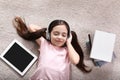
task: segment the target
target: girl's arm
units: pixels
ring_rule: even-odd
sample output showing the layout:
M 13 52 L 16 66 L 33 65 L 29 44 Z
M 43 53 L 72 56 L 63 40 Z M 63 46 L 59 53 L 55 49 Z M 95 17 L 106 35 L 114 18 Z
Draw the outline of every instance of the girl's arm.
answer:
M 36 32 L 36 31 L 41 29 L 41 27 L 33 24 L 30 24 L 28 29 L 29 29 L 30 32 Z M 35 40 L 38 45 L 40 46 L 40 39 L 37 39 Z
M 70 33 L 70 37 L 68 38 L 66 43 L 67 45 L 69 56 L 71 62 L 76 65 L 77 64 L 79 63 L 80 58 L 78 54 L 73 47 L 71 43 L 72 39 L 72 35 Z

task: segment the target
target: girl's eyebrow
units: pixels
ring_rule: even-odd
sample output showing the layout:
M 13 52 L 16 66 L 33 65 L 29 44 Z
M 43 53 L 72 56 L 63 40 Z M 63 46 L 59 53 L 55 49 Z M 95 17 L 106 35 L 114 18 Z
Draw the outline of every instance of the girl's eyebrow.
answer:
M 63 32 L 63 34 L 68 34 L 65 32 Z
M 58 31 L 53 31 L 56 32 L 60 32 Z
M 62 32 L 63 34 L 67 34 L 67 32 Z M 60 32 L 58 31 L 53 31 L 58 33 Z
M 60 33 L 58 31 L 54 31 L 53 33 Z
M 67 34 L 67 32 L 63 32 L 61 33 Z M 56 32 L 60 32 L 58 31 L 53 31 Z

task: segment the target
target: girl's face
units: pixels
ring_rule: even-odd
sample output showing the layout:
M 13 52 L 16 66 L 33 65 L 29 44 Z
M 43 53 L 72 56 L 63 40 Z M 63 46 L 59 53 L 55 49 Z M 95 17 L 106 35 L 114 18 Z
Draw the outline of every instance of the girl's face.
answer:
M 57 25 L 59 26 L 55 26 L 51 32 L 51 43 L 56 46 L 60 47 L 64 45 L 67 39 L 67 35 L 68 33 L 67 29 L 65 25 Z

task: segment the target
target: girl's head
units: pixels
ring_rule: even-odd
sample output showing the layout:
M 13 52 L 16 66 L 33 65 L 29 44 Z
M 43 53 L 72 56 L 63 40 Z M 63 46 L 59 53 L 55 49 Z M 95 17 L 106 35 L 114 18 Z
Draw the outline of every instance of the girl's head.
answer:
M 59 47 L 64 45 L 67 39 L 70 35 L 70 28 L 68 24 L 68 23 L 63 20 L 55 20 L 51 22 L 49 26 L 47 32 L 47 36 L 46 34 L 47 38 L 49 35 L 49 39 L 52 44 L 56 46 L 60 46 Z

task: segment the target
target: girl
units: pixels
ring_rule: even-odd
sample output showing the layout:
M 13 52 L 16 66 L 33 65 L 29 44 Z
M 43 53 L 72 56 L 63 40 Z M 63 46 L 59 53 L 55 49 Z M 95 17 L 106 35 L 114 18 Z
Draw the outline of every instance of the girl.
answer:
M 13 24 L 16 29 L 18 34 L 23 38 L 27 40 L 35 40 L 39 46 L 40 55 L 39 56 L 38 61 L 38 65 L 36 70 L 33 75 L 30 79 L 31 80 L 69 80 L 70 78 L 70 65 L 71 63 L 75 65 L 81 70 L 84 72 L 89 72 L 92 70 L 86 70 L 85 65 L 83 61 L 84 60 L 84 56 L 81 48 L 78 42 L 76 34 L 74 31 L 70 31 L 70 27 L 69 27 L 68 23 L 63 20 L 55 20 L 52 22 L 50 24 L 48 28 L 41 28 L 35 25 L 29 25 L 31 26 L 27 27 L 23 20 L 19 17 L 15 17 L 13 21 Z

